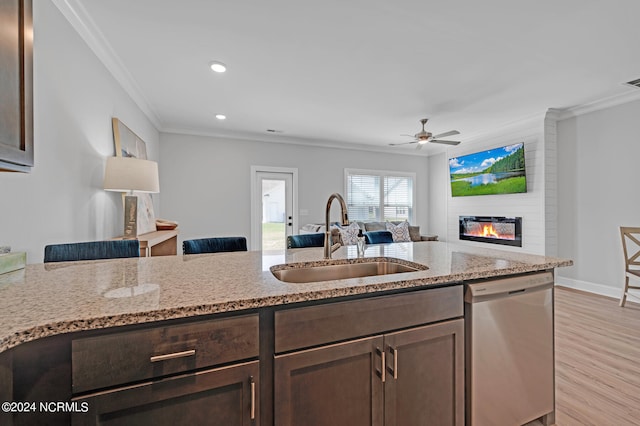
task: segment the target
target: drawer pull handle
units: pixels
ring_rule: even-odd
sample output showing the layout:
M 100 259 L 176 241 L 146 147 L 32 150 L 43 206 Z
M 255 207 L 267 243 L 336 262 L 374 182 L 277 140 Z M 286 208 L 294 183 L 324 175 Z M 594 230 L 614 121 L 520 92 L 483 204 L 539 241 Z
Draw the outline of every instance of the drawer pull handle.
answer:
M 193 356 L 197 353 L 195 349 L 190 349 L 192 350 L 189 350 L 178 352 L 168 354 L 152 356 L 150 358 L 150 362 L 157 362 L 162 361 L 179 358 L 191 356 Z
M 378 348 L 376 348 L 376 352 L 380 355 L 381 359 L 381 367 L 380 374 L 381 382 L 384 383 L 386 379 L 386 364 L 385 351 Z
M 250 419 L 253 420 L 255 419 L 255 413 L 256 393 L 255 394 L 256 389 L 255 383 L 253 377 L 253 376 L 250 377 L 251 397 L 251 408 Z
M 391 351 L 392 349 L 394 359 L 393 364 L 393 378 L 396 379 L 397 379 L 398 375 L 398 352 L 397 348 L 391 348 Z

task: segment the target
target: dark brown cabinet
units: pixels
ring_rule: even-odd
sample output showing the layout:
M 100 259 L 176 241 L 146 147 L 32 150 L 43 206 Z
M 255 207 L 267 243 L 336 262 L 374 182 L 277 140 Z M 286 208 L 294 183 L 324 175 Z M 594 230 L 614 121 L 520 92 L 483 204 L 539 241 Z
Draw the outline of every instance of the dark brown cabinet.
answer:
M 275 307 L 242 313 L 207 316 L 59 335 L 26 343 L 0 354 L 0 393 L 6 401 L 59 401 L 67 405 L 52 412 L 0 413 L 0 424 L 17 425 L 156 425 L 273 426 L 411 426 L 415 425 L 462 426 L 464 422 L 464 331 L 462 285 L 382 295 Z
M 292 426 L 296 425 L 321 426 L 345 425 L 352 426 L 417 426 L 426 424 L 460 426 L 464 425 L 464 395 L 463 320 L 459 319 L 385 335 L 322 347 L 279 356 L 275 360 L 275 398 L 276 402 L 274 425 L 279 426 Z
M 228 367 L 207 370 L 180 376 L 125 387 L 74 400 L 79 411 L 88 410 L 74 414 L 72 421 L 72 425 L 107 425 L 111 426 L 172 425 L 250 426 L 258 424 L 259 408 L 257 390 L 259 386 L 259 361 L 254 361 Z
M 258 393 L 260 379 L 258 314 L 197 321 L 184 324 L 159 326 L 139 330 L 75 339 L 71 342 L 72 385 L 75 407 L 72 425 L 191 425 L 248 426 L 258 425 L 259 412 Z
M 462 319 L 426 326 L 385 335 L 386 360 L 388 372 L 385 383 L 385 426 L 440 425 L 464 426 L 464 323 Z
M 0 58 L 0 74 L 2 82 L 0 86 L 0 97 L 2 104 L 0 111 L 0 171 L 12 171 L 29 172 L 34 163 L 33 134 L 33 43 L 32 0 L 3 1 L 2 12 L 0 16 Z
M 381 336 L 318 348 L 276 357 L 274 367 L 275 401 L 274 424 L 280 426 L 306 425 L 311 426 L 333 426 L 338 425 L 361 426 L 373 426 L 382 425 L 383 413 L 382 352 L 383 340 Z
M 460 298 L 460 288 L 451 287 L 390 296 L 294 309 L 276 313 L 275 329 L 276 347 L 290 349 L 298 342 L 304 345 L 324 343 L 332 335 L 341 340 L 349 331 L 354 339 L 349 341 L 310 347 L 277 355 L 274 362 L 274 397 L 275 401 L 274 424 L 280 426 L 310 425 L 315 426 L 343 425 L 360 426 L 464 425 L 464 323 Z M 342 320 L 356 312 L 366 318 L 369 312 L 376 312 L 373 321 L 347 323 Z M 308 330 L 309 335 L 290 337 L 277 335 L 285 331 Z M 416 318 L 426 318 L 433 324 L 414 326 Z M 380 335 L 358 339 L 358 333 L 369 334 L 376 328 Z M 418 316 L 406 314 L 415 310 L 420 311 Z M 402 331 L 386 331 L 390 328 Z

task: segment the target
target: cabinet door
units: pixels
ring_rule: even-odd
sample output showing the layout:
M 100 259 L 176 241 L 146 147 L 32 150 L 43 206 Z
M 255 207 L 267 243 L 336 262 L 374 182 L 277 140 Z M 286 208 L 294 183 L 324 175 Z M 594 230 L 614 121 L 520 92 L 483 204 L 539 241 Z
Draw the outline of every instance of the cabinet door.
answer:
M 77 403 L 77 411 L 88 409 L 87 413 L 75 413 L 72 419 L 72 425 L 133 425 L 172 425 L 254 426 L 259 424 L 258 395 L 259 361 L 193 373 L 172 378 L 143 383 L 96 394 L 83 398 L 74 399 Z
M 387 378 L 385 385 L 385 426 L 442 425 L 464 426 L 464 323 L 462 319 L 452 321 L 436 324 L 385 335 Z
M 275 357 L 275 426 L 378 426 L 383 424 L 383 391 L 382 387 L 383 363 L 383 338 L 379 336 L 282 355 Z

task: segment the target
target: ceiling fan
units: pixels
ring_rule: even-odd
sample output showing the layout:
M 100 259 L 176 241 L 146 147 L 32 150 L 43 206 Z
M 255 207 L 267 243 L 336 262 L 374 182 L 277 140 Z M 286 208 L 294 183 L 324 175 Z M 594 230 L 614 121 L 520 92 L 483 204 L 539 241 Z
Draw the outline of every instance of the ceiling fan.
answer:
M 428 142 L 431 143 L 436 143 L 450 145 L 456 145 L 460 144 L 460 141 L 443 140 L 438 138 L 445 137 L 459 134 L 458 130 L 453 130 L 433 136 L 432 133 L 425 131 L 425 125 L 429 119 L 425 118 L 420 120 L 422 124 L 422 130 L 411 137 L 415 137 L 414 141 L 399 143 L 390 143 L 389 146 L 395 146 L 411 144 L 417 143 L 416 149 L 421 149 L 424 144 Z M 405 136 L 411 136 L 410 134 Z

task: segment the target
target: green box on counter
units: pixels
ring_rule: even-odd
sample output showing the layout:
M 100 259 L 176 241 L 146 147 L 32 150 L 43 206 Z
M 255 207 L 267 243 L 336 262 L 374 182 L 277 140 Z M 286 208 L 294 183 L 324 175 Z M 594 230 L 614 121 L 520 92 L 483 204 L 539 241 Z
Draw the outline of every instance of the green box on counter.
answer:
M 11 252 L 4 254 L 0 254 L 0 274 L 6 273 L 25 268 L 26 264 L 26 252 Z

